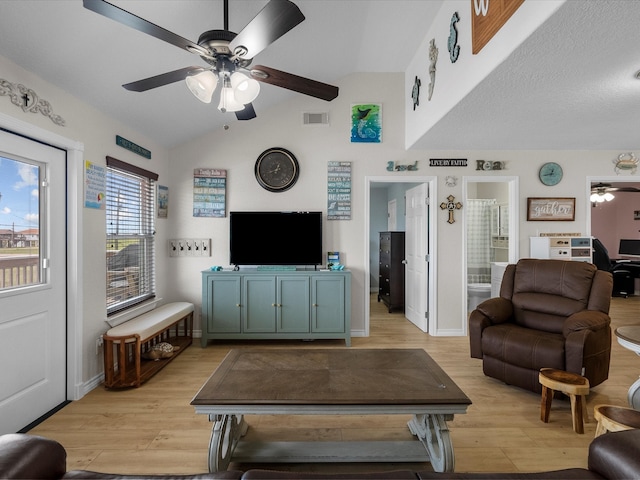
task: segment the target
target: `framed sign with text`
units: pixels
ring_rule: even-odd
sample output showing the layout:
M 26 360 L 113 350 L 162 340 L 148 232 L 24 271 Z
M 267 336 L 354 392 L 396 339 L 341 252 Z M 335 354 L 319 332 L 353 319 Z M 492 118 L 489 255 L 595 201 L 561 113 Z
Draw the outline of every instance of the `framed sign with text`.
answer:
M 472 17 L 472 54 L 477 54 L 504 25 L 521 5 L 523 4 L 524 0 L 470 0 Z
M 575 197 L 564 197 L 560 198 L 548 197 L 544 198 L 537 197 L 527 198 L 527 221 L 575 221 Z

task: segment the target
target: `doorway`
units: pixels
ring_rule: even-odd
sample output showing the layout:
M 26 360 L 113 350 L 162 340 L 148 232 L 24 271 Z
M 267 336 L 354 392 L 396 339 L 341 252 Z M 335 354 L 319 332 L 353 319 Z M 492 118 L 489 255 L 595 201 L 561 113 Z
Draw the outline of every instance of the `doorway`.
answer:
M 66 344 L 65 340 L 66 320 L 65 198 L 66 152 L 8 132 L 0 131 L 0 187 L 3 194 L 0 200 L 0 231 L 4 232 L 0 253 L 0 309 L 3 313 L 0 323 L 0 361 L 4 366 L 0 391 L 0 433 L 16 432 L 66 401 Z
M 626 251 L 620 252 L 620 241 L 624 239 L 640 240 L 640 176 L 609 176 L 587 177 L 587 232 L 593 237 L 599 240 L 601 245 L 605 248 L 610 262 L 621 258 L 625 261 L 638 262 L 638 258 L 625 256 Z M 634 266 L 618 269 L 631 271 L 630 284 L 625 284 L 624 291 L 631 295 L 640 295 L 640 278 L 638 274 L 639 270 Z M 614 283 L 614 292 L 620 292 L 618 277 Z
M 514 263 L 518 257 L 517 246 L 518 205 L 517 200 L 517 177 L 491 176 L 493 177 L 464 177 L 463 182 L 465 203 L 464 216 L 464 276 L 466 288 L 464 303 L 467 307 L 464 311 L 468 314 L 482 301 L 498 294 L 492 274 L 500 278 L 499 268 L 509 263 Z
M 44 209 L 56 208 L 54 216 L 63 218 L 55 228 L 63 230 L 62 253 L 56 260 L 56 272 L 62 264 L 65 279 L 60 298 L 66 303 L 65 320 L 62 343 L 66 346 L 63 368 L 63 390 L 67 400 L 78 400 L 94 387 L 91 384 L 84 385 L 82 379 L 82 327 L 83 309 L 81 277 L 82 273 L 82 248 L 83 236 L 81 227 L 83 180 L 83 158 L 84 144 L 64 137 L 28 123 L 0 113 L 0 131 L 13 132 L 23 139 L 35 139 L 31 143 L 46 148 L 62 150 L 66 159 L 66 170 L 62 169 L 63 199 L 62 204 L 46 205 Z M 38 420 L 38 416 L 35 411 L 29 413 L 30 421 Z M 30 348 L 31 356 L 35 356 L 33 344 Z M 4 144 L 0 150 L 8 154 L 7 149 Z M 52 271 L 54 266 L 51 262 L 47 267 Z M 14 358 L 11 364 L 17 363 Z M 94 383 L 99 384 L 99 378 Z
M 385 194 L 381 197 L 380 190 L 391 189 L 402 192 L 402 196 L 398 194 L 396 223 L 398 230 L 405 231 L 406 227 L 406 210 L 404 192 L 413 187 L 424 185 L 427 197 L 424 199 L 427 213 L 429 208 L 430 199 L 435 198 L 436 177 L 415 177 L 365 177 L 365 234 L 369 241 L 365 243 L 365 322 L 363 335 L 368 337 L 370 325 L 370 292 L 377 292 L 378 266 L 378 240 L 379 232 L 387 230 L 387 206 L 390 198 Z M 427 214 L 424 220 L 418 228 L 421 243 L 416 244 L 425 246 L 417 248 L 427 249 L 419 256 L 425 264 L 424 285 L 421 291 L 416 291 L 416 295 L 423 303 L 421 315 L 423 320 L 424 331 L 435 331 L 436 305 L 435 283 L 433 277 L 436 270 L 435 255 L 431 254 L 435 249 L 436 227 L 433 221 L 433 216 Z M 375 213 L 382 212 L 382 219 Z

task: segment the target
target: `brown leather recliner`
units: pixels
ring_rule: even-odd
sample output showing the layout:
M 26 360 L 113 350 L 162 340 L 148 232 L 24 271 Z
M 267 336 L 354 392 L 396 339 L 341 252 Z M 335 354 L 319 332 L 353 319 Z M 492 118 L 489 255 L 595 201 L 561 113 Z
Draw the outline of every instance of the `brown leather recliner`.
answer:
M 613 281 L 610 273 L 597 269 L 592 263 L 557 260 L 521 259 L 518 263 L 508 265 L 503 276 L 499 297 L 483 301 L 471 314 L 469 320 L 470 357 L 483 359 L 483 373 L 511 385 L 540 393 L 539 370 L 546 367 L 568 371 L 585 376 L 593 387 L 608 379 L 611 348 L 611 332 L 609 312 Z

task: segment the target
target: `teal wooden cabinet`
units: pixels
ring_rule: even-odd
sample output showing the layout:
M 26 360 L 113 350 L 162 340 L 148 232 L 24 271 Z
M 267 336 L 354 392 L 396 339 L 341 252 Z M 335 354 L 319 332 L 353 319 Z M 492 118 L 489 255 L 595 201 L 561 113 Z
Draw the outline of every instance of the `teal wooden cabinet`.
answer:
M 329 276 L 320 275 L 311 277 L 312 287 L 311 291 L 312 297 L 311 302 L 312 306 L 311 313 L 311 328 L 313 332 L 332 332 L 339 331 L 346 327 L 345 316 L 345 277 L 341 276 Z
M 210 339 L 325 339 L 343 338 L 350 347 L 351 285 L 351 275 L 349 271 L 288 271 L 284 272 L 262 271 L 249 269 L 238 271 L 203 271 L 202 324 L 202 336 L 201 341 L 203 348 Z
M 214 335 L 218 333 L 233 333 L 237 334 L 241 332 L 241 318 L 242 308 L 241 301 L 241 285 L 242 277 L 239 275 L 203 275 L 202 291 L 203 299 L 207 299 L 206 304 L 203 300 L 202 330 L 207 332 L 207 336 L 203 335 L 201 340 L 203 348 L 205 346 L 209 335 Z

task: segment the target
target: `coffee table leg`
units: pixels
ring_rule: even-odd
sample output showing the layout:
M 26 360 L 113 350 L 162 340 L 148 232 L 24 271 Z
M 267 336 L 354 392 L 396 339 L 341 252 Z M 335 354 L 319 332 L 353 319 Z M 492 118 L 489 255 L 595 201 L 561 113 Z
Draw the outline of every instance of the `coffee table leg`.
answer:
M 633 383 L 629 389 L 628 394 L 628 400 L 629 406 L 636 410 L 640 410 L 640 378 Z
M 436 472 L 453 472 L 455 463 L 453 448 L 446 420 L 451 420 L 453 415 L 431 414 L 417 414 L 408 422 L 408 426 L 412 434 L 417 436 L 419 440 L 423 443 L 428 453 L 430 463 Z
M 213 423 L 209 447 L 209 455 L 208 466 L 210 472 L 214 472 L 227 469 L 230 462 L 234 450 L 240 438 L 246 434 L 248 427 L 242 415 L 210 415 L 209 418 Z

